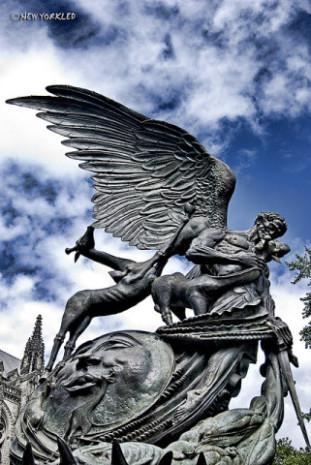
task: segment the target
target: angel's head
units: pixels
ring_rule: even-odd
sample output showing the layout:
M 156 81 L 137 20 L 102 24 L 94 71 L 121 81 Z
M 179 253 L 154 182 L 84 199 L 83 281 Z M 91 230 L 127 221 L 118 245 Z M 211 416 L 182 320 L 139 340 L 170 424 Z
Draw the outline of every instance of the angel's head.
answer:
M 258 214 L 255 220 L 254 226 L 251 231 L 251 239 L 255 242 L 262 245 L 262 247 L 269 241 L 281 236 L 285 233 L 287 229 L 287 225 L 283 217 L 277 213 L 271 212 L 263 212 Z

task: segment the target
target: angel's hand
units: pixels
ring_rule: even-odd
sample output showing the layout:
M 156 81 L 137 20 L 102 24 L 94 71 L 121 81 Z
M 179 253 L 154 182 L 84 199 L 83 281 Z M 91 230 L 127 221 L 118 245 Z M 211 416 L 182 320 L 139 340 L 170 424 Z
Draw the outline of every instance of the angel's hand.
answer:
M 131 283 L 143 278 L 145 274 L 145 271 L 141 263 L 137 263 L 133 262 L 134 263 L 130 263 L 125 266 L 124 272 L 127 278 L 127 283 Z
M 148 275 L 149 279 L 154 273 L 155 275 L 155 266 L 157 262 L 161 256 L 161 252 L 157 252 L 152 258 L 146 261 L 142 262 L 136 262 L 130 263 L 125 267 L 128 277 L 134 281 L 141 279 Z
M 264 260 L 256 255 L 244 252 L 239 252 L 233 256 L 243 265 L 251 268 L 254 267 L 261 269 L 259 270 L 264 270 L 266 266 L 266 264 Z
M 125 266 L 124 271 L 127 273 L 137 273 L 141 268 L 140 263 L 132 262 L 134 263 L 129 263 Z
M 131 262 L 133 263 L 128 263 L 125 267 L 123 272 L 124 274 L 124 279 L 127 284 L 132 284 L 144 278 L 146 275 L 147 270 L 144 261 L 143 263 Z

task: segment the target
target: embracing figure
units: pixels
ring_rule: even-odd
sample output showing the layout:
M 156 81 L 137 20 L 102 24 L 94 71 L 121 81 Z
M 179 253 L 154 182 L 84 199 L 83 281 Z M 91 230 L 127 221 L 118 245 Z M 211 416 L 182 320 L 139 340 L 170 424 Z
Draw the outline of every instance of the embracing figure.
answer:
M 246 231 L 233 231 L 226 229 L 214 229 L 206 228 L 192 241 L 190 247 L 186 253 L 187 258 L 198 265 L 185 277 L 181 272 L 156 278 L 152 286 L 152 294 L 155 304 L 155 310 L 161 314 L 163 321 L 167 324 L 172 324 L 172 312 L 181 319 L 185 319 L 185 308 L 191 308 L 196 316 L 210 312 L 218 313 L 224 302 L 218 302 L 225 292 L 237 286 L 244 286 L 255 282 L 258 293 L 262 295 L 268 284 L 267 280 L 269 273 L 266 263 L 273 259 L 277 261 L 290 251 L 288 245 L 274 240 L 286 232 L 287 227 L 284 219 L 277 213 L 266 212 L 258 215 L 252 228 Z M 232 299 L 235 292 L 231 292 L 231 308 L 234 307 Z

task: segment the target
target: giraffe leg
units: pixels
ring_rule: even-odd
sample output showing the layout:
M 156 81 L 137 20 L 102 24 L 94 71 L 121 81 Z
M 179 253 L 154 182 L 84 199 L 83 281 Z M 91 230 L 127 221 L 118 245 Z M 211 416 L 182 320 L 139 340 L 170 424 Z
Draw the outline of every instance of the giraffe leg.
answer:
M 61 346 L 63 344 L 65 337 L 66 331 L 60 330 L 59 332 L 54 339 L 54 341 L 49 360 L 47 365 L 46 368 L 47 371 L 51 371 Z
M 64 356 L 63 360 L 67 360 L 69 358 L 73 351 L 76 345 L 76 342 L 78 338 L 84 331 L 89 325 L 91 321 L 91 317 L 90 316 L 86 316 L 75 329 L 74 331 L 70 331 L 70 336 L 68 341 L 65 346 L 65 349 Z

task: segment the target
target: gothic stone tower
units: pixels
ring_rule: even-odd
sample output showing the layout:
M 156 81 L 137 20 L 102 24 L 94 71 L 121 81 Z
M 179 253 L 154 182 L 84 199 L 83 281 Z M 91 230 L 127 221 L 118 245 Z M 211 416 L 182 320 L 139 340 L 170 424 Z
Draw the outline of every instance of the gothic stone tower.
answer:
M 14 436 L 16 419 L 33 391 L 37 385 L 44 369 L 44 345 L 42 337 L 42 318 L 40 314 L 36 320 L 32 335 L 27 342 L 22 360 L 0 350 L 0 465 L 9 465 L 9 452 L 11 440 Z

